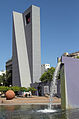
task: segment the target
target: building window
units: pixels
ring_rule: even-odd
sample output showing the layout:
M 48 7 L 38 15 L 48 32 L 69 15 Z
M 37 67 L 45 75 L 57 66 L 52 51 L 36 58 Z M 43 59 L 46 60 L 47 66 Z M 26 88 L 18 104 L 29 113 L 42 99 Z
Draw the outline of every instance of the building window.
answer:
M 30 22 L 30 13 L 29 13 L 25 16 L 26 22 L 26 24 L 29 24 Z

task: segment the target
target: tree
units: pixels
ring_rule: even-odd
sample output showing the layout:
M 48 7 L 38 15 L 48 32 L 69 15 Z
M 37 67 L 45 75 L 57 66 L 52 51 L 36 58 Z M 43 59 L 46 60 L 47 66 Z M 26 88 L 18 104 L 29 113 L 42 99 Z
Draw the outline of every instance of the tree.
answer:
M 5 87 L 6 78 L 6 74 L 4 72 L 1 76 L 0 74 L 0 85 L 4 85 Z
M 12 85 L 12 72 L 10 71 L 6 71 L 6 73 L 4 73 L 1 75 L 0 76 L 0 86 L 3 85 L 4 86 L 8 86 Z
M 49 82 L 49 83 L 53 80 L 53 76 L 55 69 L 54 67 L 50 67 L 52 68 L 48 69 L 48 71 L 43 74 L 40 79 L 41 82 Z
M 8 86 L 12 85 L 12 71 L 6 71 L 6 80 L 5 85 Z
M 3 83 L 2 76 L 0 74 L 0 85 L 4 84 Z

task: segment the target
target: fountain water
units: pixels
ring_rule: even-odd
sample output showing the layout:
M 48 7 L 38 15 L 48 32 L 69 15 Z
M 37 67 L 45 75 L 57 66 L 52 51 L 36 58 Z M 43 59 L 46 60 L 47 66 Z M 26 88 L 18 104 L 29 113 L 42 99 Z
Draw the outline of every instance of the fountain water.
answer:
M 50 91 L 50 96 L 49 105 L 48 109 L 40 110 L 38 110 L 38 112 L 47 113 L 52 113 L 57 111 L 53 109 L 52 108 L 52 103 L 53 99 L 54 91 L 56 88 L 56 81 L 58 73 L 60 69 L 61 62 L 58 62 L 58 63 L 55 70 L 53 78 L 53 81 L 51 82 Z
M 56 88 L 56 81 L 58 73 L 60 69 L 61 62 L 58 62 L 57 66 L 56 66 L 53 78 L 53 81 L 51 82 L 50 91 L 50 98 L 49 105 L 49 109 L 53 109 L 51 108 L 53 99 L 52 98 L 55 92 Z

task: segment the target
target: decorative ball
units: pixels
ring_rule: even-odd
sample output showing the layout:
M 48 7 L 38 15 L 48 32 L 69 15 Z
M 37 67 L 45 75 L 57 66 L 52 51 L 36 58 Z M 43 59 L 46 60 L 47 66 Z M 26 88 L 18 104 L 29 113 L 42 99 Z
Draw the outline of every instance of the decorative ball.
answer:
M 15 96 L 15 94 L 13 90 L 8 90 L 6 93 L 6 99 L 10 100 L 14 98 Z

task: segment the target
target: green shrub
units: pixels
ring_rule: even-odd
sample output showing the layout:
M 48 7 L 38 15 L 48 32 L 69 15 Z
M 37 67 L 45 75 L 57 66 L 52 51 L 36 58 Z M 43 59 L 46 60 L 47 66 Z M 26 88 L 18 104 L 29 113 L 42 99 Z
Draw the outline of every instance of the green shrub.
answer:
M 20 87 L 16 86 L 12 86 L 14 87 L 10 87 L 12 91 L 13 90 L 15 92 L 16 92 L 20 91 Z
M 79 56 L 77 56 L 77 59 L 79 59 Z
M 28 87 L 27 90 L 27 92 L 31 91 L 31 87 Z
M 0 86 L 0 92 L 5 92 L 9 90 L 13 90 L 15 93 L 17 95 L 19 91 L 25 92 L 23 91 L 27 92 L 31 91 L 32 93 L 32 94 L 36 91 L 38 90 L 33 87 L 30 87 L 28 88 L 15 86 L 11 87 L 4 86 Z
M 9 88 L 9 87 L 4 86 L 0 86 L 0 92 L 5 92 L 10 89 Z
M 25 91 L 26 93 L 27 89 L 27 88 L 24 87 L 20 87 L 20 91 L 24 92 Z
M 30 88 L 27 88 L 28 93 L 30 90 L 32 94 L 36 93 L 34 92 L 38 90 L 33 87 L 28 87 Z

